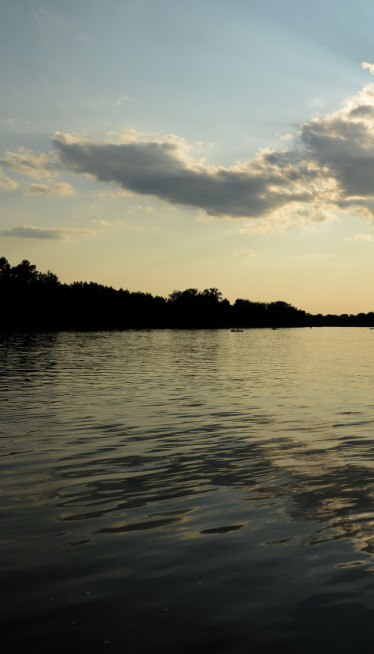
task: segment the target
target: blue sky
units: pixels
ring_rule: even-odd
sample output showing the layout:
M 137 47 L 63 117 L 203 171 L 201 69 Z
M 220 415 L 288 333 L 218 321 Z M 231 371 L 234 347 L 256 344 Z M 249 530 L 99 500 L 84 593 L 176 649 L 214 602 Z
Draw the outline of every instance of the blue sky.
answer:
M 374 155 L 373 47 L 374 5 L 369 2 L 283 0 L 206 0 L 66 1 L 2 0 L 0 30 L 2 102 L 0 108 L 0 252 L 14 264 L 27 257 L 41 270 L 51 269 L 63 281 L 92 280 L 120 287 L 166 295 L 175 289 L 217 287 L 231 300 L 239 296 L 262 301 L 285 300 L 312 312 L 356 312 L 374 310 L 374 200 L 371 189 Z

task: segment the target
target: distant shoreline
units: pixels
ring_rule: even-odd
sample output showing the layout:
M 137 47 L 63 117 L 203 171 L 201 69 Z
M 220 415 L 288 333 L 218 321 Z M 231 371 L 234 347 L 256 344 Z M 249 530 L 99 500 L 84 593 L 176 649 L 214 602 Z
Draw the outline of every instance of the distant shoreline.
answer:
M 374 327 L 374 312 L 367 313 L 334 315 L 310 314 L 283 301 L 264 303 L 239 298 L 231 304 L 216 287 L 199 291 L 193 288 L 173 292 L 166 298 L 141 292 L 132 292 L 122 289 L 117 290 L 94 282 L 75 282 L 71 284 L 62 284 L 52 272 L 43 273 L 36 271 L 36 266 L 25 260 L 12 268 L 5 257 L 0 257 L 0 332 L 26 332 L 39 331 L 46 332 L 69 331 L 109 331 L 138 329 L 227 329 L 324 327 Z

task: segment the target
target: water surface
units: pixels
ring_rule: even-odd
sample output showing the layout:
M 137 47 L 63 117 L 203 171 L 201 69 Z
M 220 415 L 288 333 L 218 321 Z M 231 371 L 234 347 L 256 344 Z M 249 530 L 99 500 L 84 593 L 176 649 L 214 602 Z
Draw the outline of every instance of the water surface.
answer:
M 1 514 L 0 559 L 2 590 L 1 621 L 15 651 L 51 654 L 69 651 L 147 653 L 152 651 L 181 652 L 371 652 L 374 633 L 374 392 L 374 331 L 363 328 L 324 328 L 312 329 L 247 330 L 240 334 L 227 331 L 148 331 L 6 335 L 0 337 L 1 406 L 0 421 Z

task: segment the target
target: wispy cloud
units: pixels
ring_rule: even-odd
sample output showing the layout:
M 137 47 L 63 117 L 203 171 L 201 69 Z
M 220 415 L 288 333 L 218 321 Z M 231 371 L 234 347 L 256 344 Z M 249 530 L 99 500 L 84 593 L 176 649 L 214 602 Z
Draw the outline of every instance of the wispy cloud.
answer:
M 51 195 L 66 196 L 74 194 L 75 190 L 70 184 L 61 182 L 52 185 L 38 184 L 32 184 L 23 191 L 25 194 L 38 195 L 44 194 Z
M 249 251 L 235 251 L 233 252 L 233 256 L 238 257 L 250 257 L 255 256 L 255 252 L 251 250 L 247 250 Z
M 358 233 L 353 236 L 349 236 L 346 240 L 353 241 L 372 241 L 373 239 L 372 235 L 370 233 L 362 234 L 361 234 Z
M 21 118 L 10 117 L 6 119 L 3 119 L 3 122 L 7 125 L 11 127 L 14 126 L 27 126 L 31 123 L 27 120 L 25 120 Z
M 149 206 L 144 206 L 140 204 L 138 204 L 134 206 L 134 209 L 140 211 L 144 211 L 150 213 L 151 213 L 154 211 L 153 207 Z
M 92 101 L 93 106 L 98 107 L 104 105 L 109 105 L 120 106 L 127 102 L 129 98 L 128 97 L 127 95 L 122 95 L 114 98 L 112 97 L 104 97 L 98 98 Z
M 55 151 L 47 152 L 42 152 L 36 155 L 31 151 L 24 148 L 21 148 L 16 152 L 7 151 L 4 156 L 0 158 L 0 165 L 7 168 L 11 169 L 17 173 L 29 176 L 37 179 L 51 177 L 57 173 L 57 159 Z
M 112 222 L 101 219 L 93 219 L 92 221 L 93 223 L 104 227 L 107 226 L 111 226 L 112 224 Z
M 273 212 L 270 216 L 260 217 L 255 220 L 246 220 L 238 230 L 240 234 L 260 235 L 281 233 L 293 227 L 311 230 L 315 228 L 318 224 L 332 221 L 338 218 L 331 207 L 325 206 L 321 203 L 316 202 L 306 205 L 296 206 L 290 211 L 289 207 L 285 206 Z
M 14 180 L 0 173 L 0 189 L 9 190 L 16 190 L 18 187 L 18 183 Z
M 75 237 L 80 236 L 95 235 L 95 230 L 68 228 L 48 228 L 26 225 L 17 227 L 1 230 L 0 231 L 0 235 L 7 238 L 24 239 L 55 240 L 70 240 Z

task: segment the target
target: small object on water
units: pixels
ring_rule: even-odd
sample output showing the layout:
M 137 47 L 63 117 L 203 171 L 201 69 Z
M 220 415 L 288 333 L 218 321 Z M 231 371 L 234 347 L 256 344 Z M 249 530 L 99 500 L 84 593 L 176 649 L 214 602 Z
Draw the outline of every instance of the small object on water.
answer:
M 243 329 L 235 328 L 233 328 L 232 327 L 231 332 L 243 332 Z

